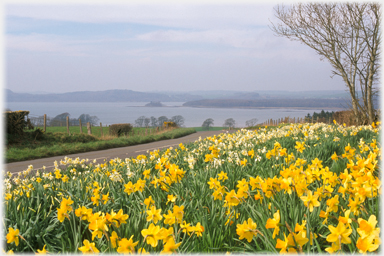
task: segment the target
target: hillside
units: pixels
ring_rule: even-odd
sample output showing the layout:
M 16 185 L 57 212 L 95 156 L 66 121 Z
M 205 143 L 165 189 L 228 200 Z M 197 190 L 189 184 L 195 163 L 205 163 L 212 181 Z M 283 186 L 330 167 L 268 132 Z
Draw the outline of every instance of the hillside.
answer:
M 336 99 L 294 99 L 296 100 L 288 99 L 270 99 L 250 100 L 228 99 L 206 99 L 204 100 L 190 101 L 183 104 L 183 106 L 188 107 L 196 107 L 229 108 L 320 108 L 325 109 L 346 108 L 348 105 L 346 100 Z
M 5 93 L 5 98 L 7 102 L 148 102 L 152 101 L 171 102 L 184 102 L 194 100 L 202 99 L 202 97 L 197 95 L 191 95 L 186 93 L 174 94 L 170 95 L 163 93 L 140 92 L 129 90 L 117 90 L 95 91 L 83 91 L 54 94 L 40 94 L 20 93 L 16 93 L 6 88 Z

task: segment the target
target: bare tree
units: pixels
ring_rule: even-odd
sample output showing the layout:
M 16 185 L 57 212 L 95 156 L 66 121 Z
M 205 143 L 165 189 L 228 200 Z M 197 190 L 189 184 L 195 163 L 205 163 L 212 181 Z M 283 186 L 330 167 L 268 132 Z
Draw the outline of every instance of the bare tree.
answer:
M 170 121 L 174 122 L 178 127 L 182 127 L 184 125 L 184 121 L 185 121 L 184 117 L 180 115 L 176 115 L 176 116 L 171 117 Z
M 202 126 L 202 127 L 207 128 L 209 130 L 210 127 L 214 124 L 214 120 L 211 118 L 206 119 L 203 123 Z
M 169 121 L 167 117 L 165 116 L 162 116 L 158 117 L 158 126 L 162 126 L 165 124 L 163 123 Z
M 98 124 L 99 118 L 96 116 L 91 116 L 88 114 L 81 114 L 78 119 L 81 119 L 82 124 L 87 124 L 85 123 L 89 122 L 93 125 L 96 126 Z
M 151 116 L 150 119 L 150 126 L 153 127 L 157 127 L 158 126 L 158 122 L 157 118 L 156 118 L 153 116 Z
M 145 117 L 143 122 L 144 126 L 144 127 L 148 127 L 150 123 L 151 120 L 149 119 L 151 118 Z
M 275 35 L 288 38 L 294 41 L 298 41 L 308 46 L 314 50 L 319 54 L 321 60 L 328 60 L 332 67 L 332 76 L 336 75 L 341 77 L 349 90 L 351 97 L 351 102 L 356 122 L 359 124 L 375 121 L 375 112 L 373 102 L 374 93 L 378 93 L 377 86 L 379 82 L 381 31 L 381 6 L 377 3 L 331 3 L 327 4 L 309 3 L 305 4 L 297 4 L 287 7 L 282 5 L 274 8 L 276 16 L 281 22 L 276 25 L 272 23 L 272 29 Z
M 254 119 L 251 119 L 247 121 L 245 122 L 247 123 L 245 123 L 247 127 L 252 127 L 256 125 L 258 121 L 258 119 L 256 118 L 252 118 Z
M 233 118 L 230 118 L 226 119 L 223 125 L 225 127 L 233 128 L 235 125 L 235 120 Z
M 135 120 L 135 126 L 138 127 L 144 127 L 144 123 L 146 118 L 145 116 L 140 116 L 139 118 Z

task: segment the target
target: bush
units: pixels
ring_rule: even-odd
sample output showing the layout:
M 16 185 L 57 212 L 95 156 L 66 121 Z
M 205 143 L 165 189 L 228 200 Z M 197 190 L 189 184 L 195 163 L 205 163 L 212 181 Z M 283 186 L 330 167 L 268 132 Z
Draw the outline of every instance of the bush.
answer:
M 22 135 L 27 125 L 28 124 L 26 119 L 25 118 L 29 113 L 29 111 L 6 111 L 5 114 L 6 126 L 6 130 L 7 134 L 13 134 Z
M 38 128 L 31 133 L 32 137 L 36 140 L 42 140 L 44 137 L 44 131 L 42 129 Z
M 176 123 L 171 121 L 166 122 L 168 121 L 164 122 L 164 127 L 167 127 L 165 128 L 170 127 L 178 127 Z
M 128 123 L 126 124 L 114 124 L 110 126 L 109 130 L 109 134 L 113 136 L 117 136 L 120 137 L 122 135 L 129 135 L 129 134 L 132 130 L 132 125 Z
M 339 124 L 341 124 L 345 123 L 347 126 L 356 125 L 356 120 L 355 122 L 354 114 L 352 110 L 348 110 L 346 111 L 338 111 L 333 115 L 333 119 Z

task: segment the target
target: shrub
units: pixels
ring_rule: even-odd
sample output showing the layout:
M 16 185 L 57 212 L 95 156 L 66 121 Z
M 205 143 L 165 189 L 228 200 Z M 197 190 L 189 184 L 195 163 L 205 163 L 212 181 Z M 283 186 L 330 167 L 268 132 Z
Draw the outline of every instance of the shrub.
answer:
M 37 129 L 33 131 L 31 135 L 32 135 L 32 137 L 36 140 L 42 140 L 44 137 L 44 131 L 42 129 L 38 128 Z
M 113 136 L 117 136 L 120 137 L 122 135 L 129 135 L 129 134 L 132 130 L 132 125 L 128 123 L 126 124 L 115 124 L 111 125 L 109 130 L 109 134 Z
M 347 126 L 356 125 L 356 124 L 353 111 L 352 110 L 349 110 L 345 111 L 338 111 L 333 115 L 333 119 L 339 124 L 341 124 L 345 123 Z
M 164 127 L 177 127 L 177 124 L 174 122 L 170 121 L 166 122 L 168 121 L 164 122 Z
M 6 128 L 7 134 L 15 134 L 22 135 L 24 130 L 26 127 L 28 123 L 26 119 L 25 118 L 29 113 L 29 111 L 7 111 L 6 113 L 5 111 Z

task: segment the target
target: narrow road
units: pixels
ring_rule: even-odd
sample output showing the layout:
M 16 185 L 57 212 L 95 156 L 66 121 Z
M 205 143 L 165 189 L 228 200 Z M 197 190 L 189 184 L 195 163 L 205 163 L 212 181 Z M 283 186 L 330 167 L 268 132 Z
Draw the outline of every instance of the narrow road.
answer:
M 181 143 L 185 144 L 193 142 L 197 140 L 201 137 L 202 139 L 219 134 L 226 131 L 203 131 L 201 132 L 197 132 L 180 138 L 160 141 L 149 143 L 125 147 L 116 148 L 104 150 L 82 153 L 67 155 L 65 155 L 69 158 L 74 159 L 78 157 L 81 159 L 88 159 L 92 162 L 95 158 L 98 163 L 103 163 L 104 161 L 108 161 L 117 157 L 123 159 L 131 157 L 135 157 L 142 154 L 147 154 L 147 151 L 151 151 L 159 149 L 163 149 L 171 147 L 177 147 Z M 4 165 L 5 171 L 9 171 L 12 173 L 16 173 L 21 172 L 27 169 L 29 165 L 33 165 L 34 170 L 38 170 L 43 168 L 44 165 L 47 171 L 54 169 L 54 161 L 60 162 L 66 156 L 56 156 L 52 157 L 32 160 L 10 163 Z

